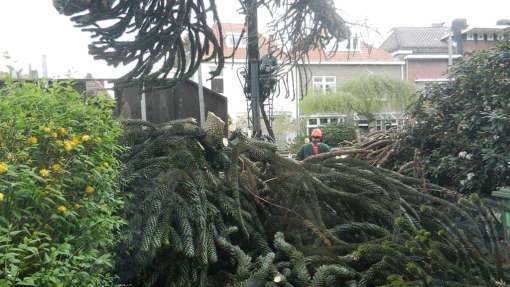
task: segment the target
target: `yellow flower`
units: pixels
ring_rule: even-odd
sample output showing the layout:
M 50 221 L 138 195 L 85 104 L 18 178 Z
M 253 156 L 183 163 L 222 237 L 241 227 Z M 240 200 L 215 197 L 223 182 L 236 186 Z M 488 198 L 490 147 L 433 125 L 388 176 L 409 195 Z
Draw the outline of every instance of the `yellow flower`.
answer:
M 85 191 L 86 194 L 91 194 L 95 192 L 95 189 L 91 186 L 87 185 L 89 186 L 86 186 Z
M 6 163 L 0 162 L 0 174 L 3 174 L 7 172 L 8 170 L 9 169 L 7 164 Z
M 71 143 L 75 146 L 80 144 L 81 142 L 79 138 L 76 137 L 72 139 Z
M 5 198 L 4 194 L 0 192 L 0 202 L 4 201 L 4 197 Z
M 48 134 L 52 131 L 51 130 L 49 127 L 45 127 L 41 129 L 43 130 L 42 131 Z
M 65 128 L 62 127 L 57 130 L 57 131 L 60 135 L 64 135 L 68 133 L 67 132 Z
M 27 142 L 29 145 L 33 145 L 38 143 L 38 141 L 37 137 L 33 136 L 32 136 L 28 138 L 27 141 Z
M 98 137 L 96 139 L 96 143 L 102 143 L 102 138 Z
M 68 141 L 64 141 L 63 146 L 65 151 L 69 152 L 70 151 L 73 149 L 73 145 L 72 142 Z
M 86 142 L 90 140 L 90 136 L 86 134 L 82 136 L 81 140 L 84 142 Z
M 57 210 L 59 211 L 57 212 L 64 213 L 65 213 L 67 209 L 65 206 L 61 205 L 59 206 L 58 206 Z
M 54 133 L 53 131 L 52 136 L 54 139 L 58 138 L 58 135 L 55 131 Z
M 75 202 L 74 207 L 76 209 L 78 209 L 82 206 L 80 204 L 76 203 Z
M 61 165 L 57 164 L 53 164 L 51 168 L 53 171 L 57 173 L 61 171 Z
M 48 171 L 50 170 L 45 169 L 41 169 L 39 172 L 40 176 L 44 177 L 48 177 L 50 172 Z

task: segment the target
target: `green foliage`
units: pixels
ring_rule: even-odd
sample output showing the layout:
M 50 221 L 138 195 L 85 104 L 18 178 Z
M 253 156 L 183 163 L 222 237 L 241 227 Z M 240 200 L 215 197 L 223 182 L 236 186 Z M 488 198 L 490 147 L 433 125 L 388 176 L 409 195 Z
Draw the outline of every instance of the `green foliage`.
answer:
M 308 138 L 308 135 L 297 135 L 294 139 L 292 143 L 289 148 L 290 151 L 295 154 L 295 152 L 296 154 L 305 142 L 305 139 Z
M 121 205 L 118 189 L 118 161 L 114 158 L 119 149 L 115 139 L 120 133 L 120 127 L 111 117 L 112 102 L 98 98 L 82 99 L 79 94 L 66 85 L 54 84 L 47 88 L 32 84 L 8 82 L 0 92 L 0 263 L 0 286 L 109 286 L 113 281 L 109 272 L 112 264 L 112 250 L 116 241 L 114 233 L 123 222 L 115 213 Z
M 407 136 L 406 148 L 417 149 L 420 153 L 427 178 L 436 183 L 454 188 L 463 192 L 477 192 L 488 194 L 499 186 L 510 186 L 510 43 L 502 43 L 498 48 L 478 53 L 455 65 L 451 74 L 452 81 L 445 84 L 428 86 L 421 94 L 417 103 L 413 110 L 413 114 L 416 119 L 416 126 L 410 130 Z
M 356 128 L 351 124 L 338 123 L 340 124 L 331 124 L 321 128 L 323 135 L 323 142 L 331 146 L 337 146 L 341 143 L 345 141 L 353 142 L 356 138 Z
M 191 123 L 177 121 L 158 126 L 140 120 L 127 123 L 123 140 L 131 149 L 120 157 L 125 165 L 124 176 L 127 180 L 123 190 L 131 195 L 125 210 L 128 223 L 119 253 L 118 267 L 122 283 L 134 286 L 348 286 L 377 286 L 388 284 L 395 286 L 442 286 L 440 282 L 448 281 L 449 286 L 495 286 L 495 282 L 509 279 L 499 259 L 502 250 L 493 226 L 492 203 L 476 197 L 465 198 L 437 186 L 387 170 L 371 166 L 362 161 L 336 157 L 299 164 L 292 160 L 278 156 L 274 145 L 248 138 L 238 131 L 233 132 L 226 147 L 215 144 L 220 135 L 206 134 Z M 421 191 L 425 184 L 428 192 Z M 207 127 L 208 132 L 216 129 Z
M 349 113 L 350 111 L 347 102 L 350 96 L 339 89 L 334 92 L 329 92 L 317 94 L 310 92 L 301 100 L 299 104 L 300 112 L 305 115 L 308 115 L 316 113 L 329 113 L 333 112 L 338 113 Z
M 348 114 L 357 113 L 367 117 L 369 121 L 373 121 L 374 113 L 381 112 L 390 112 L 405 111 L 410 104 L 414 102 L 415 98 L 414 90 L 412 86 L 404 81 L 391 79 L 383 76 L 365 75 L 357 79 L 349 81 L 338 87 L 335 92 L 315 95 L 312 93 L 303 99 L 300 104 L 300 109 L 304 114 L 323 113 L 343 113 Z
M 291 134 L 297 132 L 296 121 L 292 117 L 290 113 L 286 114 L 275 115 L 272 124 L 273 131 L 275 135 L 275 139 L 277 144 L 278 144 L 279 148 L 284 148 L 284 149 L 288 148 L 287 137 Z

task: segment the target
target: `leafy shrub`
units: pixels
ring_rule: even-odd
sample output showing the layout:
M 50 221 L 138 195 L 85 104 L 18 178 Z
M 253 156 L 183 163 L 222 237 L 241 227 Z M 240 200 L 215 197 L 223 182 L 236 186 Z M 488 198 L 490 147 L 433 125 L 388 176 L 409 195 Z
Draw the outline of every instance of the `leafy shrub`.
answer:
M 510 186 L 510 43 L 504 43 L 496 48 L 475 54 L 454 67 L 451 75 L 452 81 L 445 84 L 428 86 L 422 93 L 414 109 L 413 114 L 418 123 L 407 135 L 407 145 L 420 151 L 426 175 L 429 179 L 441 185 L 453 187 L 463 192 L 478 192 L 487 194 L 500 186 Z
M 346 141 L 352 141 L 356 139 L 356 128 L 351 124 L 345 124 L 342 123 L 338 124 L 331 124 L 321 128 L 323 135 L 323 142 L 331 146 L 338 146 L 341 142 Z
M 296 153 L 298 152 L 301 147 L 305 142 L 305 138 L 309 137 L 308 136 L 303 134 L 301 135 L 297 135 L 294 139 L 292 143 L 289 148 L 290 152 L 295 154 Z
M 111 115 L 111 102 L 98 98 L 84 99 L 75 91 L 67 86 L 55 84 L 46 89 L 35 84 L 17 83 L 8 83 L 0 93 L 0 266 L 0 286 L 110 286 L 113 278 L 108 272 L 112 264 L 112 248 L 115 243 L 114 233 L 123 222 L 115 214 L 122 204 L 118 191 L 118 164 L 114 154 L 120 150 L 115 141 L 121 130 Z

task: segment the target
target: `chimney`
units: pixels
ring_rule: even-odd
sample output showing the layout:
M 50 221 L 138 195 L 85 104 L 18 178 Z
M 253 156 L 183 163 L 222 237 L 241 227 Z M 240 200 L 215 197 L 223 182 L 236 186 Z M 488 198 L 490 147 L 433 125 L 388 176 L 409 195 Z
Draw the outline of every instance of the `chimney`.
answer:
M 464 54 L 463 43 L 463 37 L 461 33 L 464 28 L 468 27 L 466 19 L 454 19 L 452 22 L 451 26 L 451 30 L 453 34 L 453 41 L 456 43 L 457 53 L 462 55 Z

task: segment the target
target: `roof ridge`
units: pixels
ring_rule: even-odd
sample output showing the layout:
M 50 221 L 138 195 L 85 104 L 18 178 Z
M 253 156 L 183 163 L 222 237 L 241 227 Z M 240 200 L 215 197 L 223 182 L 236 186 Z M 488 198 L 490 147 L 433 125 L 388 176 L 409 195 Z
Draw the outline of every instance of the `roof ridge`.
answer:
M 399 29 L 449 29 L 449 27 L 443 26 L 438 27 L 430 26 L 421 26 L 417 27 L 409 26 L 400 26 L 396 27 L 393 27 L 392 30 Z

